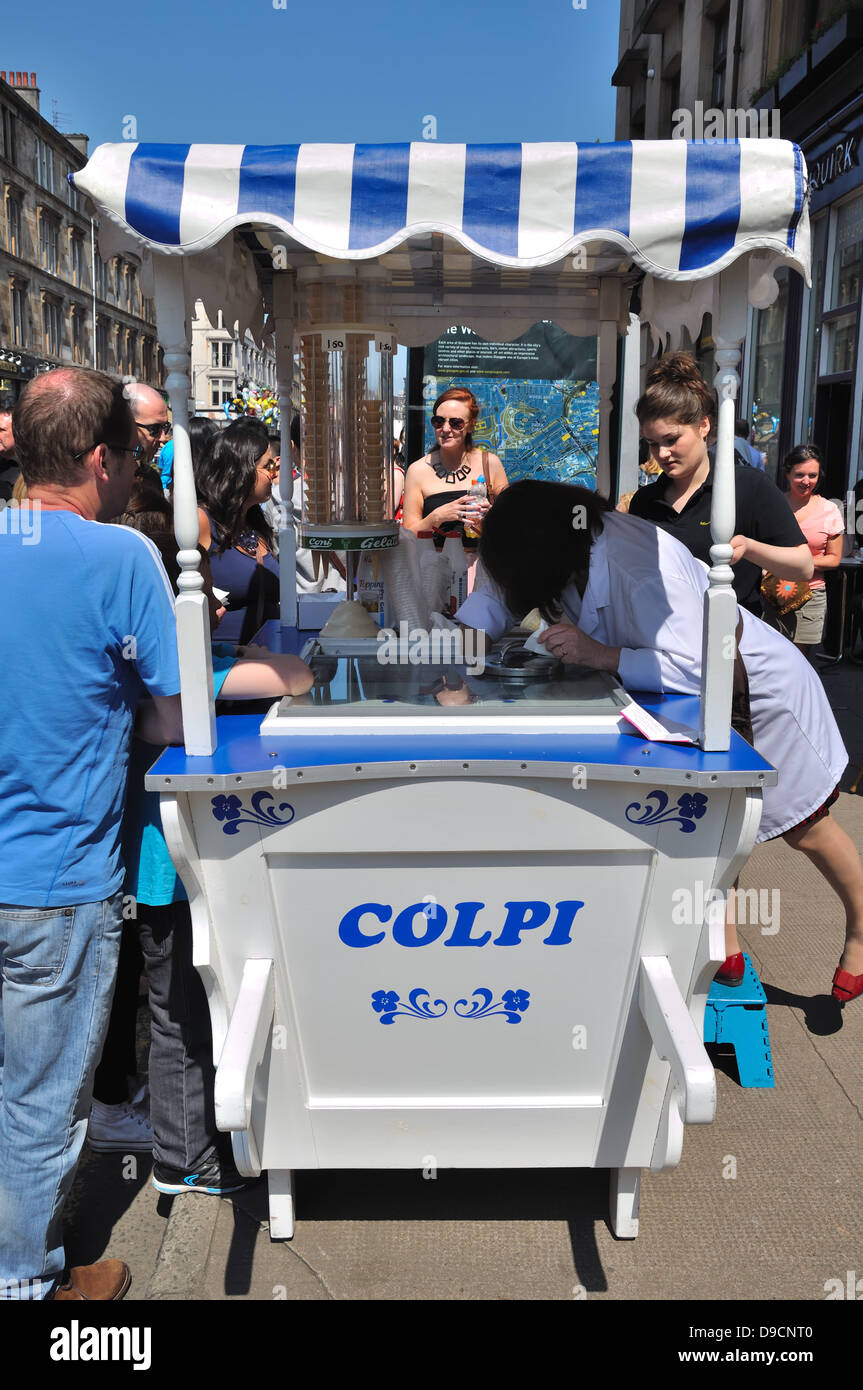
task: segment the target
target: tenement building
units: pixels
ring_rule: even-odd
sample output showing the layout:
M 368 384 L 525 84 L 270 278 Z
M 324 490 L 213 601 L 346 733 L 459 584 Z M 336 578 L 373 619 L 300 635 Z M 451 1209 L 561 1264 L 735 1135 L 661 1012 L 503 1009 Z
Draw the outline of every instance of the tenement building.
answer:
M 792 139 L 801 146 L 808 165 L 813 277 L 810 290 L 795 273 L 779 272 L 779 297 L 768 310 L 752 313 L 742 367 L 742 413 L 750 417 L 772 474 L 785 453 L 800 442 L 811 441 L 826 449 L 828 495 L 843 499 L 863 471 L 863 362 L 860 303 L 863 250 L 863 171 L 859 153 L 863 128 L 863 0 L 622 0 L 619 61 L 613 80 L 618 89 L 616 138 L 734 139 L 744 137 Z M 706 320 L 696 349 L 709 368 L 710 326 Z
M 95 367 L 116 377 L 134 377 L 158 387 L 162 378 L 161 353 L 157 342 L 154 304 L 141 293 L 139 262 L 132 255 L 115 257 L 106 265 L 97 253 L 97 229 L 67 176 L 87 163 L 87 135 L 60 133 L 40 112 L 36 73 L 0 71 L 0 374 L 0 388 L 17 396 L 29 377 L 60 365 L 75 364 Z

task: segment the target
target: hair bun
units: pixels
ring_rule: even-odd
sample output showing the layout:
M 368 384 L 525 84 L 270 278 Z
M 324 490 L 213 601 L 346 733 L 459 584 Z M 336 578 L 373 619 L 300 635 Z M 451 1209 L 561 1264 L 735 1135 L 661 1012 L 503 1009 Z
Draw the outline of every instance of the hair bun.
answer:
M 705 386 L 705 380 L 694 358 L 690 354 L 679 351 L 664 355 L 648 372 L 645 383 L 648 387 L 660 383 L 672 383 L 691 388 Z

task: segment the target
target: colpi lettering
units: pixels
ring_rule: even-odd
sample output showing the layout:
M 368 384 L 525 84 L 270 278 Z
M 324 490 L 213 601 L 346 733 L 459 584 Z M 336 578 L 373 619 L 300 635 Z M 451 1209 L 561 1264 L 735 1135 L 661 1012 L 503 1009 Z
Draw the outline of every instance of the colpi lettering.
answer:
M 339 922 L 338 935 L 344 944 L 353 948 L 371 947 L 383 941 L 387 934 L 380 926 L 392 922 L 390 930 L 394 942 L 404 947 L 420 947 L 439 941 L 445 947 L 482 947 L 489 943 L 503 947 L 521 945 L 523 933 L 537 932 L 548 927 L 553 905 L 533 900 L 505 902 L 506 915 L 496 937 L 492 928 L 477 920 L 487 907 L 482 901 L 468 901 L 455 904 L 453 919 L 442 904 L 426 900 L 406 906 L 393 917 L 393 906 L 372 902 L 362 903 L 348 910 Z M 571 944 L 571 931 L 575 917 L 584 905 L 583 901 L 565 900 L 554 904 L 555 915 L 547 935 L 542 938 L 542 945 L 554 946 Z M 441 941 L 450 926 L 450 934 Z

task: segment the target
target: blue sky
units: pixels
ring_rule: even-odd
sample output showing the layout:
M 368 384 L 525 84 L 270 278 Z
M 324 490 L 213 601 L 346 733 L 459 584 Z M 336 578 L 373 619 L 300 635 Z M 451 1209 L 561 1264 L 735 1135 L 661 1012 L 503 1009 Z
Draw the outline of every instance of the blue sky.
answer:
M 32 7 L 17 4 L 4 14 L 1 68 L 36 71 L 43 113 L 50 121 L 55 100 L 61 130 L 87 132 L 91 146 L 123 138 L 133 116 L 139 140 L 163 142 L 272 143 L 303 141 L 409 141 L 423 138 L 423 118 L 434 116 L 439 141 L 613 140 L 615 95 L 609 81 L 617 60 L 619 5 L 615 0 L 586 0 L 586 9 L 574 9 L 572 0 L 483 0 L 277 0 L 284 10 L 267 0 L 158 0 L 134 7 L 111 0 L 41 0 L 36 23 Z

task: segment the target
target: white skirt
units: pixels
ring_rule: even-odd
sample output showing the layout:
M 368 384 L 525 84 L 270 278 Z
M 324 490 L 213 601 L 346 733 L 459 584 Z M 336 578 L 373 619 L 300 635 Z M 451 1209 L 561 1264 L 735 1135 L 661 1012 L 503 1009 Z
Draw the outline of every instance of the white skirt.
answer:
M 819 808 L 835 788 L 847 766 L 848 756 L 818 673 L 790 641 L 761 620 L 742 610 L 744 627 L 740 649 L 748 675 L 755 750 L 778 770 L 778 785 L 764 789 L 762 819 L 756 843 L 772 839 L 799 825 Z

